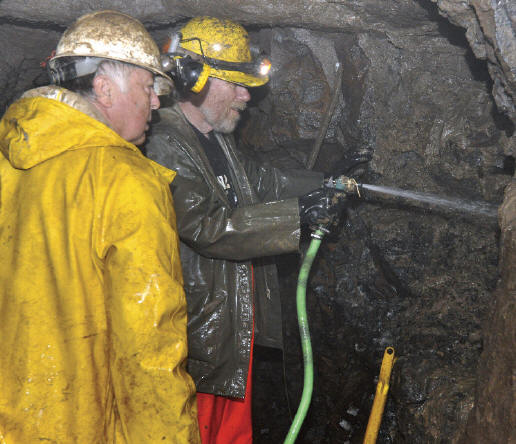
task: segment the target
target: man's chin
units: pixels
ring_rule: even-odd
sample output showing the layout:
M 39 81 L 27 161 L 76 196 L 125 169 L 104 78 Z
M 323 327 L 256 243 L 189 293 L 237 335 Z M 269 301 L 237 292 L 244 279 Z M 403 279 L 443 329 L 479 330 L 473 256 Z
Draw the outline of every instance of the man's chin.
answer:
M 226 122 L 221 123 L 221 124 L 214 128 L 215 131 L 224 134 L 231 134 L 235 129 L 237 125 L 237 122 L 230 122 L 232 123 Z
M 138 138 L 131 140 L 128 142 L 132 143 L 137 146 L 141 145 L 145 142 L 146 138 L 145 132 L 143 135 Z
M 228 134 L 232 133 L 235 129 L 240 119 L 240 113 L 235 110 L 231 110 L 236 112 L 234 118 L 233 116 L 229 116 L 218 124 L 216 128 L 214 125 L 214 129 L 218 132 L 226 134 Z

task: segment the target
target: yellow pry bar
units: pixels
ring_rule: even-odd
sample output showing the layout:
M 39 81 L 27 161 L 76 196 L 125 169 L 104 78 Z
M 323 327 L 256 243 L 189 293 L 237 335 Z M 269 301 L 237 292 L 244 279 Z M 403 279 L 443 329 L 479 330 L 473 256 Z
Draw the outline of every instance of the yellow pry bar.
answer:
M 382 419 L 384 409 L 388 391 L 389 389 L 389 382 L 392 369 L 395 360 L 394 357 L 395 355 L 393 347 L 387 347 L 385 350 L 380 371 L 379 380 L 377 386 L 374 400 L 367 426 L 363 444 L 375 444 Z

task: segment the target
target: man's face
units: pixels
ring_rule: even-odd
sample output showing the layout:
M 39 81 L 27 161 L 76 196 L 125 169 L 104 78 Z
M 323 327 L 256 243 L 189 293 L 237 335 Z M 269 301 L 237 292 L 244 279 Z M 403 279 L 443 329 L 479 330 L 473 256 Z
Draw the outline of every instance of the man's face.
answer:
M 229 133 L 233 132 L 240 118 L 240 112 L 246 108 L 246 104 L 250 99 L 250 95 L 248 91 L 245 87 L 215 78 L 210 78 L 206 90 L 203 102 L 198 106 L 206 121 L 215 131 L 223 133 Z
M 154 80 L 153 74 L 145 69 L 135 68 L 129 75 L 124 89 L 117 88 L 113 102 L 114 110 L 114 128 L 122 138 L 136 145 L 142 144 L 145 140 L 145 132 L 149 129 L 149 125 L 152 109 L 159 109 L 159 100 L 153 88 Z

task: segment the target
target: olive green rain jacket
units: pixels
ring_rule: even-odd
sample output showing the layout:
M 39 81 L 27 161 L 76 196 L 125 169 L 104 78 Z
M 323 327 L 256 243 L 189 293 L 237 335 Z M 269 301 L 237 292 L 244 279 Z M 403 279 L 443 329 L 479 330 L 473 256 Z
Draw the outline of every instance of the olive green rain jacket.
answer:
M 188 306 L 188 338 L 189 346 L 188 369 L 196 384 L 198 391 L 233 397 L 244 397 L 247 380 L 253 324 L 256 344 L 278 348 L 282 348 L 282 322 L 278 280 L 273 255 L 298 251 L 300 234 L 298 196 L 323 186 L 323 173 L 303 170 L 282 171 L 250 160 L 237 151 L 232 135 L 215 134 L 225 155 L 238 199 L 238 208 L 232 208 L 194 131 L 177 105 L 159 110 L 160 122 L 152 126 L 152 134 L 146 146 L 147 155 L 161 164 L 178 172 L 172 185 L 181 245 L 181 255 Z
M 0 122 L 0 444 L 63 443 L 199 443 L 194 384 L 184 368 L 187 351 L 186 330 L 186 313 L 174 213 L 169 187 L 175 173 L 147 160 L 136 148 L 101 122 L 93 107 L 74 93 L 53 86 L 31 91 L 10 107 Z

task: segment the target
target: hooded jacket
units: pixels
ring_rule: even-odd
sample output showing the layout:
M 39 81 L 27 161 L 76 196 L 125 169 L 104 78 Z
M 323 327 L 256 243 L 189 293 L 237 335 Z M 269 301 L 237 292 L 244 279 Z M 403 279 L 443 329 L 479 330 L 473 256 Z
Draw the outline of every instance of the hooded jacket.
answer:
M 188 336 L 189 346 L 188 369 L 194 379 L 198 391 L 233 397 L 244 397 L 249 364 L 253 321 L 256 344 L 282 348 L 281 310 L 277 274 L 272 255 L 298 251 L 300 234 L 298 197 L 323 185 L 323 174 L 303 170 L 284 172 L 274 168 L 258 164 L 244 157 L 236 150 L 233 137 L 229 135 L 215 134 L 225 156 L 238 199 L 238 208 L 232 208 L 221 185 L 217 180 L 198 138 L 178 106 L 159 109 L 159 122 L 154 124 L 146 148 L 146 155 L 161 164 L 176 171 L 177 176 L 172 185 L 181 247 L 181 255 L 188 307 Z
M 56 87 L 46 87 L 30 92 L 10 106 L 0 123 L 0 438 L 2 444 L 43 442 L 68 443 L 199 443 L 194 383 L 186 372 L 186 312 L 174 214 L 169 186 L 175 174 L 145 158 L 134 145 L 126 141 L 104 124 L 93 106 L 76 94 Z

